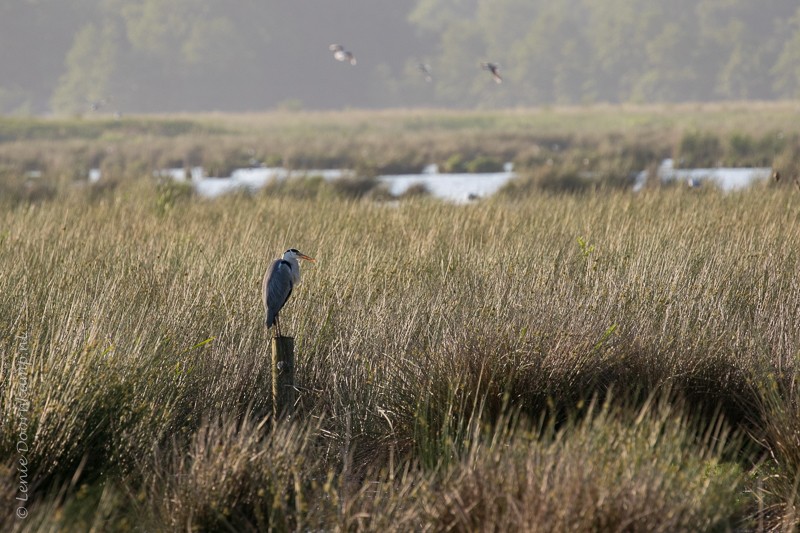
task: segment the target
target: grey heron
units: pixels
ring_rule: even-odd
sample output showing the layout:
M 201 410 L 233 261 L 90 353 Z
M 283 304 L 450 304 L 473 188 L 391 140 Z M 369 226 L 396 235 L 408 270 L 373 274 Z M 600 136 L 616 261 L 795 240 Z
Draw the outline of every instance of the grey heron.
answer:
M 299 284 L 301 277 L 298 258 L 315 263 L 315 259 L 302 253 L 296 249 L 292 248 L 285 251 L 282 256 L 271 263 L 264 276 L 262 288 L 262 296 L 266 315 L 265 324 L 268 329 L 275 325 L 275 333 L 279 338 L 280 334 L 278 315 L 287 302 L 295 285 Z
M 334 53 L 334 57 L 337 61 L 344 62 L 348 62 L 352 65 L 356 65 L 357 61 L 353 54 L 345 49 L 342 45 L 336 44 L 330 44 L 329 49 Z
M 496 83 L 502 83 L 502 78 L 499 73 L 500 65 L 495 63 L 487 62 L 483 62 L 485 63 L 481 63 L 481 67 L 486 70 L 487 70 L 492 74 L 493 78 Z

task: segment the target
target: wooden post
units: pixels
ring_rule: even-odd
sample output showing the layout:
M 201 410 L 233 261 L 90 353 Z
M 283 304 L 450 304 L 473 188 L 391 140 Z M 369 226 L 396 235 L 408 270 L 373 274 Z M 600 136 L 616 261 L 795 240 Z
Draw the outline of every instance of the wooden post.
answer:
M 273 419 L 283 416 L 292 417 L 295 401 L 295 393 L 293 337 L 281 337 L 272 338 L 272 388 L 273 410 Z

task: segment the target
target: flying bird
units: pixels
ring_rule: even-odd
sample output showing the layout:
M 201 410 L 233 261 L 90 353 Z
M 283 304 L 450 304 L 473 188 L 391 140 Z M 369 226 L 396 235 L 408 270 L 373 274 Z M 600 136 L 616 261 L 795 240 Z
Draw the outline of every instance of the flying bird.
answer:
M 349 51 L 345 50 L 344 46 L 337 44 L 330 44 L 329 49 L 334 53 L 334 58 L 338 61 L 343 62 L 347 61 L 352 65 L 356 65 L 357 61 L 353 54 Z
M 107 104 L 110 99 L 105 98 L 97 99 L 92 100 L 92 99 L 87 98 L 86 101 L 90 110 L 94 112 L 97 112 L 103 107 Z
M 422 73 L 426 82 L 432 82 L 433 79 L 430 68 L 431 69 L 430 65 L 423 63 L 419 63 L 418 66 L 419 71 Z
M 501 75 L 500 77 L 499 71 L 500 65 L 495 63 L 487 62 L 483 62 L 485 63 L 481 63 L 481 67 L 486 70 L 487 70 L 491 73 L 493 78 L 495 82 L 499 84 L 503 81 Z
M 262 296 L 266 315 L 265 324 L 268 329 L 275 325 L 275 336 L 280 337 L 278 314 L 287 302 L 295 285 L 299 284 L 301 277 L 298 259 L 316 262 L 314 258 L 307 256 L 296 249 L 292 248 L 285 251 L 282 257 L 273 261 L 265 274 L 262 287 Z

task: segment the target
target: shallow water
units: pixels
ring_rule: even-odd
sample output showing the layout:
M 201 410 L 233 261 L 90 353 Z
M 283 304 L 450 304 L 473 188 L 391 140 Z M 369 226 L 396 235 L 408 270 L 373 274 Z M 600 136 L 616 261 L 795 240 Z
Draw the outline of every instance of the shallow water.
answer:
M 168 177 L 180 182 L 191 182 L 196 193 L 202 197 L 213 198 L 235 191 L 245 191 L 254 192 L 266 186 L 271 180 L 283 180 L 293 177 L 321 176 L 324 180 L 332 180 L 352 175 L 351 171 L 339 169 L 296 170 L 292 171 L 281 167 L 265 167 L 243 168 L 234 170 L 229 177 L 206 177 L 203 167 L 193 167 L 187 175 L 186 169 L 180 168 L 163 169 L 155 173 L 159 177 Z
M 422 185 L 433 197 L 456 203 L 464 203 L 491 196 L 516 176 L 511 163 L 507 163 L 502 172 L 486 173 L 459 173 L 455 174 L 439 173 L 436 165 L 430 165 L 420 174 L 386 175 L 377 176 L 377 180 L 386 185 L 393 196 L 401 196 L 411 187 Z M 167 177 L 179 181 L 191 182 L 198 195 L 208 198 L 214 198 L 233 191 L 256 191 L 264 187 L 272 180 L 282 180 L 298 177 L 319 176 L 328 181 L 354 176 L 355 172 L 345 169 L 330 169 L 290 170 L 280 167 L 258 167 L 237 169 L 228 177 L 208 177 L 200 166 L 187 170 L 180 168 L 165 169 L 155 172 L 156 176 Z M 690 186 L 697 186 L 709 181 L 724 191 L 732 191 L 745 188 L 757 182 L 769 179 L 771 168 L 715 168 L 675 169 L 671 159 L 666 159 L 658 168 L 656 178 L 663 183 L 682 182 Z M 633 188 L 634 193 L 641 190 L 648 178 L 648 172 L 642 171 L 637 175 Z
M 317 169 L 297 171 L 290 171 L 281 167 L 262 167 L 237 169 L 228 177 L 206 177 L 201 167 L 194 167 L 188 172 L 181 168 L 164 169 L 155 173 L 157 176 L 171 178 L 177 181 L 191 182 L 198 195 L 208 198 L 214 198 L 237 190 L 256 191 L 264 187 L 272 180 L 282 180 L 294 177 L 304 177 L 319 176 L 328 181 L 354 176 L 353 171 L 342 169 Z M 439 174 L 433 164 L 420 174 L 395 175 L 378 175 L 377 180 L 387 185 L 391 194 L 399 196 L 415 185 L 423 185 L 433 197 L 460 203 L 492 195 L 515 175 L 507 165 L 505 172 L 473 174 Z
M 430 194 L 434 197 L 457 203 L 464 203 L 493 195 L 504 185 L 516 176 L 512 171 L 494 173 L 462 174 L 427 174 L 387 175 L 378 177 L 379 181 L 387 185 L 391 194 L 397 196 L 402 195 L 411 187 L 417 185 L 423 185 Z
M 683 169 L 675 169 L 673 159 L 665 159 L 657 169 L 657 177 L 662 183 L 681 182 L 693 187 L 698 186 L 706 182 L 711 182 L 725 192 L 729 192 L 746 188 L 758 182 L 766 180 L 771 176 L 772 169 L 765 167 L 739 168 L 728 167 Z M 648 178 L 647 171 L 642 171 L 637 176 L 633 189 L 636 193 L 643 188 Z

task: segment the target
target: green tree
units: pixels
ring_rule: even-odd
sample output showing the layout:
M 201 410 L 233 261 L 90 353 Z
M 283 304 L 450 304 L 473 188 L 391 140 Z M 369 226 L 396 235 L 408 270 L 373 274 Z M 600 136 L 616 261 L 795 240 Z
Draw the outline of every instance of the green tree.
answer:
M 798 8 L 794 15 L 790 20 L 787 33 L 791 36 L 786 41 L 776 62 L 771 71 L 774 81 L 773 87 L 778 96 L 785 98 L 800 98 L 800 8 Z
M 439 33 L 444 31 L 454 23 L 473 19 L 478 5 L 478 0 L 419 0 L 408 16 L 408 20 L 417 27 L 424 31 Z
M 784 21 L 790 19 L 797 9 L 796 1 L 773 0 L 763 3 L 752 2 L 748 0 L 702 0 L 698 5 L 698 17 L 702 31 L 708 38 L 708 45 L 713 47 L 719 66 L 715 89 L 716 96 L 739 99 L 755 98 L 762 99 L 774 97 L 770 69 L 776 62 L 786 41 L 792 38 Z
M 139 81 L 136 98 L 148 102 L 153 110 L 207 108 L 220 101 L 219 80 L 226 79 L 230 81 L 227 89 L 229 96 L 242 95 L 242 88 L 251 87 L 259 77 L 241 66 L 254 63 L 256 50 L 263 45 L 264 33 L 243 31 L 251 29 L 252 21 L 259 19 L 248 9 L 231 10 L 226 2 L 219 0 L 144 0 L 136 3 L 126 3 L 122 11 L 130 53 L 129 62 Z M 239 14 L 240 18 L 234 18 L 234 14 Z
M 119 111 L 242 110 L 270 107 L 289 100 L 310 107 L 434 105 L 488 107 L 595 101 L 670 101 L 793 97 L 800 95 L 800 11 L 795 0 L 678 0 L 674 2 L 643 0 L 420 0 L 410 3 L 382 0 L 284 2 L 280 0 L 237 2 L 214 0 L 17 0 L 0 3 L 0 113 L 76 112 L 87 108 L 87 101 L 110 98 Z M 326 49 L 330 43 L 342 41 L 359 57 L 358 67 L 342 69 Z M 483 61 L 499 62 L 505 82 L 498 85 L 478 66 Z M 421 61 L 431 64 L 434 81 L 426 83 L 416 66 Z
M 671 20 L 667 19 L 661 27 L 654 30 L 653 36 L 645 45 L 645 67 L 634 86 L 630 98 L 635 101 L 649 102 L 678 101 L 687 99 L 704 100 L 708 95 L 703 93 L 703 84 L 701 80 L 701 71 L 697 68 L 699 59 L 698 50 L 703 49 L 699 44 L 699 31 L 694 23 L 693 11 L 690 5 L 684 10 L 675 10 L 684 16 L 675 17 Z
M 598 98 L 605 101 L 629 101 L 635 93 L 635 87 L 641 76 L 646 72 L 647 56 L 646 46 L 664 20 L 662 7 L 648 0 L 609 0 L 603 3 L 586 0 L 584 5 L 589 14 L 587 29 L 588 39 L 592 47 L 596 67 L 591 74 L 595 75 Z
M 442 51 L 437 62 L 439 74 L 436 80 L 436 97 L 442 101 L 472 106 L 480 103 L 483 78 L 479 79 L 480 58 L 485 47 L 483 35 L 478 26 L 469 20 L 462 20 L 452 23 L 443 31 L 441 45 Z
M 109 98 L 112 81 L 115 70 L 117 50 L 111 25 L 100 29 L 94 23 L 89 23 L 78 33 L 66 59 L 66 71 L 61 77 L 52 98 L 52 106 L 55 111 L 74 113 L 85 111 L 92 102 L 100 102 Z
M 91 7 L 95 0 L 76 0 L 69 2 L 58 0 L 13 0 L 0 3 L 0 72 L 4 73 L 0 79 L 0 113 L 19 112 L 31 112 L 38 113 L 46 111 L 52 90 L 63 71 L 65 52 L 69 50 L 77 31 L 89 21 L 94 21 L 94 14 Z
M 500 86 L 495 86 L 488 75 L 481 74 L 477 79 L 475 90 L 476 97 L 481 94 L 485 105 L 497 106 L 526 105 L 541 102 L 541 91 L 531 84 L 530 68 L 532 63 L 531 58 L 524 53 L 520 53 L 521 45 L 526 36 L 530 34 L 548 3 L 538 0 L 482 0 L 477 7 L 475 20 L 483 39 L 483 49 L 475 52 L 484 61 L 491 61 L 500 64 L 502 74 L 506 81 Z
M 584 12 L 577 8 L 580 0 L 567 0 L 563 2 L 543 4 L 530 24 L 524 36 L 513 45 L 514 73 L 515 80 L 525 95 L 525 104 L 575 103 L 592 99 L 594 90 L 588 80 L 591 76 L 592 55 L 589 46 L 581 29 L 585 23 Z

